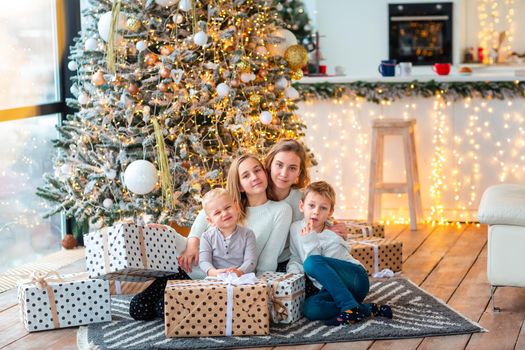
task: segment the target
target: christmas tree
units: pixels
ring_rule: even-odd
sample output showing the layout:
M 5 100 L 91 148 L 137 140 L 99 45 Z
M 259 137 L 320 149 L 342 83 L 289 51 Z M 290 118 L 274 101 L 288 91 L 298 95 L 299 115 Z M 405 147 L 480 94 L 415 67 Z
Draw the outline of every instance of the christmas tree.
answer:
M 290 84 L 291 78 L 300 79 L 307 56 L 306 51 L 286 35 L 287 31 L 277 26 L 278 17 L 271 0 L 112 0 L 92 0 L 83 14 L 87 20 L 85 27 L 71 49 L 69 68 L 77 71 L 71 91 L 76 98 L 67 100 L 68 105 L 79 110 L 59 126 L 60 139 L 53 141 L 58 150 L 55 162 L 56 173 L 45 175 L 46 184 L 37 190 L 37 194 L 57 204 L 47 215 L 63 211 L 78 221 L 109 225 L 114 221 L 129 217 L 155 222 L 166 222 L 174 218 L 180 225 L 189 225 L 200 208 L 201 195 L 213 186 L 224 184 L 226 172 L 233 157 L 248 151 L 263 156 L 274 143 L 282 138 L 301 138 L 305 126 L 295 112 L 298 93 Z
M 291 31 L 296 37 L 299 43 L 306 47 L 308 51 L 313 51 L 315 48 L 315 41 L 310 20 L 303 1 L 299 0 L 279 0 L 276 8 L 278 11 L 279 15 L 283 22 L 283 27 Z

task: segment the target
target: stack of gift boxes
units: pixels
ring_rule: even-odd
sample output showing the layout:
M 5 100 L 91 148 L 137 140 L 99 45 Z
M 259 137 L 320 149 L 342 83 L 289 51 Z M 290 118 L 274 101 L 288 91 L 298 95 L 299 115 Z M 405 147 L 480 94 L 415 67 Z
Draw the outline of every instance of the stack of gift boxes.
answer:
M 86 247 L 86 264 L 89 275 L 83 274 L 68 276 L 41 276 L 19 286 L 18 294 L 24 324 L 28 331 L 35 331 L 82 325 L 99 322 L 111 321 L 110 294 L 135 294 L 146 288 L 149 279 L 168 275 L 178 271 L 177 254 L 185 249 L 186 240 L 167 225 L 147 225 L 143 227 L 130 223 L 119 223 L 87 235 L 84 239 Z M 169 281 L 165 290 L 165 333 L 167 337 L 233 336 L 269 335 L 269 323 L 293 323 L 302 317 L 301 312 L 305 297 L 305 279 L 303 275 L 266 272 L 248 283 L 235 280 L 219 280 L 215 279 L 197 280 Z M 344 220 L 349 232 L 348 240 L 352 255 L 363 263 L 370 273 L 386 268 L 396 271 L 401 270 L 401 243 L 384 239 L 384 226 Z
M 348 233 L 347 240 L 351 254 L 362 263 L 370 274 L 374 274 L 386 269 L 396 272 L 401 271 L 402 267 L 402 242 L 385 238 L 385 228 L 383 224 L 376 223 L 370 224 L 364 221 L 354 220 L 338 220 L 346 225 Z

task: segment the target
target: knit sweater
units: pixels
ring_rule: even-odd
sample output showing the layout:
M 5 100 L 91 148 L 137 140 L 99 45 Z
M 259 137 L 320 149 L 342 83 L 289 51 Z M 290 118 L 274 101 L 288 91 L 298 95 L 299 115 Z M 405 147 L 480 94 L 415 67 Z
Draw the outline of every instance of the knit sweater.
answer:
M 288 236 L 290 226 L 292 219 L 292 210 L 288 204 L 283 201 L 279 202 L 269 200 L 260 206 L 246 208 L 247 213 L 246 220 L 242 225 L 252 230 L 255 234 L 258 257 L 256 272 L 272 271 L 276 271 L 279 256 L 283 252 Z M 201 210 L 192 226 L 189 237 L 195 237 L 200 238 L 207 229 L 208 225 L 205 212 Z
M 299 207 L 299 203 L 302 197 L 302 192 L 300 189 L 296 189 L 292 188 L 288 196 L 284 199 L 281 201 L 288 203 L 292 209 L 293 213 L 292 218 L 292 222 L 295 222 L 303 219 L 304 217 L 303 213 L 300 211 Z
M 292 223 L 290 230 L 290 246 L 291 256 L 290 261 L 287 266 L 287 273 L 304 273 L 303 263 L 310 255 L 319 255 L 342 260 L 357 264 L 362 265 L 359 261 L 352 257 L 349 251 L 349 247 L 347 242 L 334 232 L 326 229 L 319 233 L 313 231 L 302 237 L 301 230 L 306 224 L 305 219 Z M 322 285 L 318 282 L 312 279 L 313 283 L 317 288 L 321 289 Z

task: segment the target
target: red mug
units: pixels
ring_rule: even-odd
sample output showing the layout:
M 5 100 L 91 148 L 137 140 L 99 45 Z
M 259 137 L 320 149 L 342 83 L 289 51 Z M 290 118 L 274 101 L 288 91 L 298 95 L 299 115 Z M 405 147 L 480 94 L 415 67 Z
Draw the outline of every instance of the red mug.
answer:
M 448 63 L 435 63 L 432 68 L 434 72 L 435 72 L 439 75 L 447 75 L 450 73 L 451 65 Z

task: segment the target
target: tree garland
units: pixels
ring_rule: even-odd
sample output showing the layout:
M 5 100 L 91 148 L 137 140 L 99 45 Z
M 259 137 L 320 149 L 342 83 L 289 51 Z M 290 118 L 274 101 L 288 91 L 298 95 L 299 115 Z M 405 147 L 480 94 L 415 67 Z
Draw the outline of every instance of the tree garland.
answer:
M 521 97 L 525 97 L 525 82 L 517 80 L 516 81 L 472 82 L 438 82 L 434 80 L 426 81 L 419 81 L 415 80 L 411 82 L 396 83 L 380 82 L 369 82 L 359 81 L 348 83 L 332 83 L 328 82 L 308 84 L 295 83 L 294 86 L 299 92 L 302 100 L 322 99 L 339 98 L 343 96 L 351 96 L 366 99 L 368 102 L 379 103 L 397 100 L 408 97 L 421 97 L 428 98 L 440 94 L 447 101 L 455 101 L 467 98 L 500 99 L 499 100 Z

